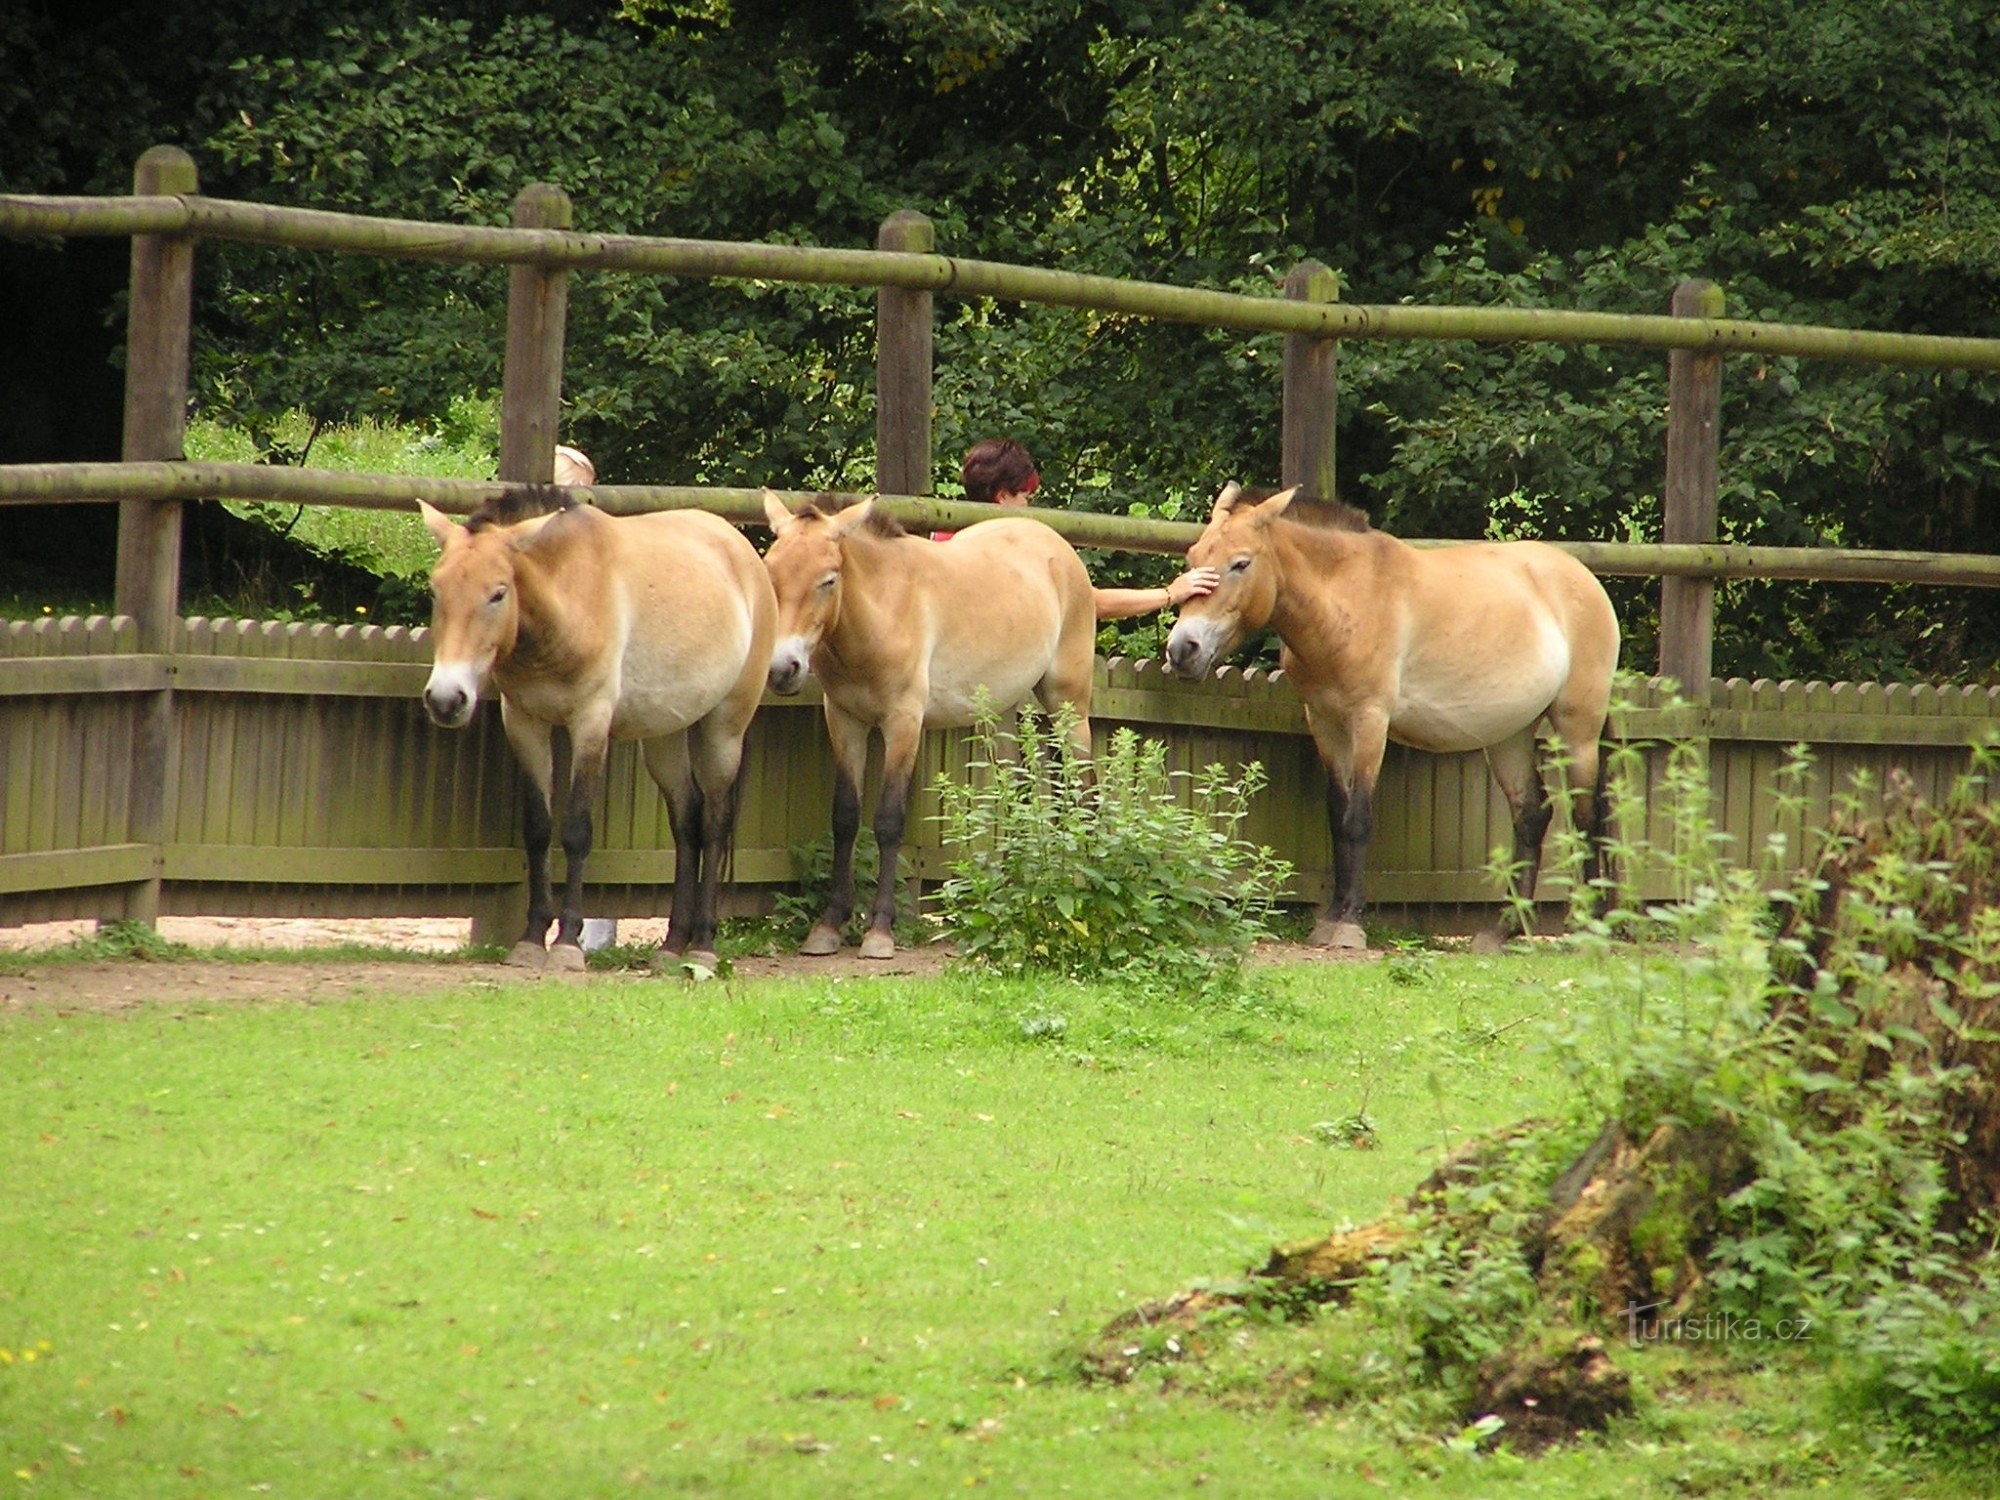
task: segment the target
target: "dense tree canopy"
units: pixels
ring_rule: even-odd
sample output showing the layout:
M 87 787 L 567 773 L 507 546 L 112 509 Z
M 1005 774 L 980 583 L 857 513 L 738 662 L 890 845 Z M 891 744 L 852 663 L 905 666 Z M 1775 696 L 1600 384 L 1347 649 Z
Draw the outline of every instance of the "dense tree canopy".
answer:
M 895 208 L 921 208 L 950 252 L 1274 295 L 1288 267 L 1310 256 L 1338 269 L 1346 298 L 1662 312 L 1677 278 L 1713 277 L 1741 317 L 2000 337 L 2000 16 L 1970 0 L 1886 9 L 1868 0 L 1451 0 L 827 0 L 561 0 L 548 4 L 380 0 L 301 8 L 264 0 L 163 0 L 0 16 L 0 187 L 34 191 L 121 191 L 143 146 L 171 139 L 195 153 L 207 192 L 274 202 L 496 224 L 528 181 L 562 183 L 587 230 L 857 245 Z M 1411 536 L 1657 537 L 1664 437 L 1664 358 L 1614 349 L 1370 343 L 1344 349 L 1340 427 L 1342 496 Z M 591 276 L 572 289 L 568 427 L 610 478 L 863 487 L 872 473 L 870 297 L 850 291 Z M 1076 505 L 1186 513 L 1225 476 L 1276 477 L 1279 341 L 1068 312 L 939 299 L 937 453 L 941 488 L 966 441 L 1006 430 L 1037 451 L 1052 495 Z M 1738 541 L 2000 551 L 2000 427 L 1992 378 L 1735 357 L 1725 370 L 1722 530 Z M 282 409 L 429 418 L 498 381 L 504 275 L 218 247 L 204 251 L 197 380 L 202 408 L 253 424 Z M 1975 594 L 1782 584 L 1725 588 L 1717 658 L 1724 670 L 1782 674 L 1990 676 L 2000 667 L 2000 609 Z M 1635 667 L 1651 660 L 1650 588 L 1619 586 Z M 5 262 L 44 275 L 49 252 Z

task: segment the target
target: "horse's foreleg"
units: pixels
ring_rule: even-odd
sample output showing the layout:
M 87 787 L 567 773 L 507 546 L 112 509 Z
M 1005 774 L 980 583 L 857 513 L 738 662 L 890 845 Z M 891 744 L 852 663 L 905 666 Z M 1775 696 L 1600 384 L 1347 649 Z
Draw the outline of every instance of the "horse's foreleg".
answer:
M 861 821 L 861 786 L 866 767 L 868 725 L 837 708 L 830 698 L 825 702 L 825 716 L 835 762 L 835 781 L 832 812 L 833 852 L 832 882 L 825 911 L 802 945 L 801 952 L 810 955 L 827 955 L 839 951 L 843 929 L 854 905 L 853 855 Z
M 521 795 L 523 841 L 527 867 L 528 907 L 524 932 L 508 955 L 507 963 L 524 967 L 540 967 L 545 961 L 547 931 L 554 914 L 548 867 L 548 854 L 553 828 L 551 804 L 553 780 L 553 751 L 550 726 L 520 715 L 503 697 L 502 706 L 503 726 L 524 778 Z
M 1333 867 L 1333 888 L 1309 938 L 1312 945 L 1347 950 L 1365 949 L 1366 939 L 1360 919 L 1365 906 L 1365 852 L 1372 833 L 1372 801 L 1386 742 L 1386 716 L 1371 715 L 1355 719 L 1308 711 L 1309 723 L 1328 779 L 1327 808 Z
M 608 749 L 608 714 L 605 722 L 571 725 L 571 771 L 560 833 L 566 860 L 564 895 L 557 933 L 548 957 L 550 966 L 579 972 L 585 966 L 581 942 L 585 866 L 594 841 L 594 806 L 602 790 Z
M 888 959 L 896 952 L 893 931 L 896 908 L 897 868 L 906 826 L 914 766 L 922 735 L 921 710 L 893 718 L 884 724 L 884 771 L 874 825 L 878 856 L 878 875 L 869 926 L 860 945 L 860 956 L 870 959 Z
M 1489 767 L 1509 804 L 1514 837 L 1513 851 L 1508 873 L 1508 898 L 1499 915 L 1494 931 L 1474 946 L 1495 951 L 1508 938 L 1524 935 L 1533 926 L 1532 909 L 1546 833 L 1553 813 L 1537 760 L 1532 726 L 1518 734 L 1485 749 Z

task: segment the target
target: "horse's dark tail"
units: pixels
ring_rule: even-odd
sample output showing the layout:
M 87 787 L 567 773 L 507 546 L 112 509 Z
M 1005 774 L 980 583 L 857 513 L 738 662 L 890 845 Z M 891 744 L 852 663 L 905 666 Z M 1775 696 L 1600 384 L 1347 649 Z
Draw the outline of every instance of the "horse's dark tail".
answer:
M 720 816 L 720 834 L 719 847 L 705 851 L 706 858 L 716 862 L 718 887 L 733 884 L 737 825 L 741 801 L 742 770 L 739 766 L 737 775 L 732 779 L 722 801 Z

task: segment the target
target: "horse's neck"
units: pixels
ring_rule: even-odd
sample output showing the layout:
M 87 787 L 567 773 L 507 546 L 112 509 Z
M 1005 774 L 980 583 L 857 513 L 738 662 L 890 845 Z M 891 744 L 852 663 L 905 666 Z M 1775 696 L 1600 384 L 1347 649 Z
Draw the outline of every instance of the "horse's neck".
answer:
M 517 670 L 526 670 L 556 654 L 577 634 L 581 613 L 599 608 L 608 580 L 599 578 L 589 587 L 579 587 L 577 571 L 581 559 L 568 555 L 546 556 L 539 550 L 520 554 L 515 560 L 516 636 L 510 655 Z
M 1346 633 L 1348 611 L 1360 590 L 1349 585 L 1364 569 L 1373 534 L 1282 523 L 1272 526 L 1271 543 L 1283 570 L 1269 626 L 1284 640 L 1336 638 Z
M 856 660 L 873 655 L 884 642 L 900 639 L 899 623 L 910 620 L 910 598 L 914 584 L 902 538 L 882 538 L 858 532 L 843 539 L 843 578 L 839 616 L 829 642 L 842 659 Z

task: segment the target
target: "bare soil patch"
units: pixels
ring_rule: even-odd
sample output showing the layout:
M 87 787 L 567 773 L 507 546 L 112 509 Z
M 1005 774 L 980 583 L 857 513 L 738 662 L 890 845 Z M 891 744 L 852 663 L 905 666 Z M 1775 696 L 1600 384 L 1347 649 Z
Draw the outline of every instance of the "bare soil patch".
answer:
M 152 961 L 133 958 L 9 965 L 7 956 L 45 951 L 91 936 L 95 924 L 82 920 L 0 929 L 0 1015 L 31 1008 L 113 1013 L 147 1007 L 168 1009 L 200 1003 L 321 1002 L 370 993 L 428 994 L 457 989 L 592 982 L 637 983 L 681 982 L 631 970 L 593 969 L 584 974 L 541 972 L 452 958 L 469 940 L 469 924 L 463 919 L 411 918 L 345 919 L 208 917 L 162 917 L 157 928 L 162 939 L 201 950 L 201 957 Z M 835 978 L 928 977 L 942 973 L 951 955 L 948 943 L 908 946 L 886 961 L 863 960 L 852 948 L 828 957 L 806 957 L 790 952 L 742 956 L 731 961 L 735 975 L 746 978 Z M 1259 945 L 1257 962 L 1349 962 L 1380 956 L 1372 953 L 1334 953 L 1290 942 Z M 665 936 L 665 919 L 627 919 L 618 924 L 619 943 L 655 945 Z M 334 951 L 295 959 L 259 956 L 358 946 L 394 950 L 410 958 L 349 957 Z

